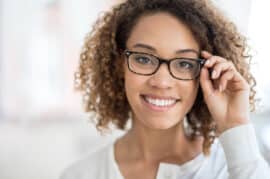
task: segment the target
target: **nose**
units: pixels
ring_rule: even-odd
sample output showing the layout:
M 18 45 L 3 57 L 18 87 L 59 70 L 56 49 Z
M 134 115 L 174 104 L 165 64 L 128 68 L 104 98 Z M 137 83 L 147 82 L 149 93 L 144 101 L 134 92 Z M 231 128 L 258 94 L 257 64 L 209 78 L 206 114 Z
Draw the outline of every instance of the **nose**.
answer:
M 173 83 L 174 80 L 169 71 L 168 66 L 168 65 L 164 63 L 162 64 L 161 64 L 159 68 L 149 79 L 149 84 L 153 87 L 163 89 L 167 89 L 172 87 Z

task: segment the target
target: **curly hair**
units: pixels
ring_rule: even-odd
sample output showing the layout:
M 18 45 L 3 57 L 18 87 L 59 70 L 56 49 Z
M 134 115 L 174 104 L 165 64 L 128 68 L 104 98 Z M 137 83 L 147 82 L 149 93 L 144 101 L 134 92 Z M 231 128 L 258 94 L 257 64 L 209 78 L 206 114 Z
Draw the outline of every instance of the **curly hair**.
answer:
M 216 55 L 221 56 L 228 60 L 232 61 L 236 68 L 250 85 L 250 94 L 249 98 L 251 111 L 255 110 L 255 89 L 256 83 L 255 79 L 250 72 L 251 55 L 248 55 L 249 50 L 245 37 L 239 33 L 235 25 L 229 20 L 208 0 L 128 0 L 115 6 L 109 11 L 100 16 L 94 25 L 90 33 L 86 36 L 83 49 L 80 56 L 79 70 L 75 72 L 75 88 L 84 94 L 85 112 L 92 112 L 96 115 L 95 122 L 97 129 L 102 132 L 109 128 L 109 124 L 113 124 L 119 129 L 124 129 L 130 116 L 131 109 L 126 97 L 125 92 L 121 53 L 126 47 L 126 43 L 133 28 L 136 24 L 139 18 L 147 14 L 162 12 L 167 12 L 179 19 L 189 27 L 200 46 L 200 49 L 206 50 Z M 215 123 L 204 101 L 201 87 L 199 89 L 195 102 L 191 110 L 187 115 L 189 124 L 194 131 L 199 131 L 204 138 L 203 147 L 204 154 L 209 154 L 211 145 L 216 136 L 212 134 L 216 127 Z M 190 138 L 190 141 L 194 139 L 198 133 L 194 132 Z M 199 119 L 200 125 L 195 124 Z

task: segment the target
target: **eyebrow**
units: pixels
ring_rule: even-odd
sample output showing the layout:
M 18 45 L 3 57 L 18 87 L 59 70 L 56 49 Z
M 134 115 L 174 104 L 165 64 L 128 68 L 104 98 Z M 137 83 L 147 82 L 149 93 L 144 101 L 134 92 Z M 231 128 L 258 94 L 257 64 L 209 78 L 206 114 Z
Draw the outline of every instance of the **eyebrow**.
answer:
M 154 52 L 157 52 L 157 50 L 153 47 L 149 45 L 141 43 L 136 43 L 138 44 L 133 45 L 133 48 L 142 48 L 150 50 Z M 192 52 L 198 55 L 199 55 L 199 51 L 198 51 L 194 49 L 182 49 L 178 50 L 174 53 L 179 54 L 185 53 Z

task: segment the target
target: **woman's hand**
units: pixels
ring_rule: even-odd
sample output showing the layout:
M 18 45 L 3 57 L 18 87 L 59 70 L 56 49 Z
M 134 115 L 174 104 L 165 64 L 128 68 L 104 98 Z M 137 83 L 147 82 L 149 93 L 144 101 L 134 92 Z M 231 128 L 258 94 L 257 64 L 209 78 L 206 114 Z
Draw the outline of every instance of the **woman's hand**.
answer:
M 204 96 L 205 101 L 211 114 L 217 125 L 217 132 L 220 134 L 226 130 L 235 127 L 239 125 L 249 123 L 249 85 L 246 81 L 236 69 L 233 63 L 223 58 L 218 56 L 214 56 L 208 52 L 203 51 L 201 56 L 207 60 L 204 66 L 201 71 L 200 78 L 200 82 Z M 213 71 L 210 75 L 209 71 Z

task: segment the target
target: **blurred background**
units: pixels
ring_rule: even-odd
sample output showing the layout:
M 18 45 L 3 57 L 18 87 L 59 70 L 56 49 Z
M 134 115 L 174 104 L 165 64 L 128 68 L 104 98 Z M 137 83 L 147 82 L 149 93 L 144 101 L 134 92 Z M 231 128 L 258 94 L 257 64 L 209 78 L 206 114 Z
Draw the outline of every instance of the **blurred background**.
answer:
M 93 23 L 101 12 L 108 9 L 113 5 L 120 2 L 120 0 L 26 0 L 0 0 L 0 179 L 57 179 L 63 169 L 84 155 L 122 134 L 122 132 L 115 130 L 109 135 L 102 136 L 98 134 L 92 123 L 88 121 L 88 115 L 84 113 L 80 94 L 75 92 L 73 86 L 73 75 L 78 63 L 79 54 L 85 35 L 90 30 Z M 269 69 L 270 61 L 269 57 L 270 27 L 270 22 L 266 20 L 270 15 L 270 2 L 261 0 L 214 0 L 224 13 L 238 25 L 239 30 L 247 36 L 254 57 L 252 70 L 257 78 L 257 96 L 260 100 L 257 111 L 251 114 L 255 127 L 261 150 L 266 159 L 270 162 L 270 74 Z

